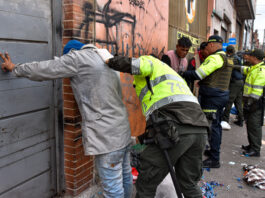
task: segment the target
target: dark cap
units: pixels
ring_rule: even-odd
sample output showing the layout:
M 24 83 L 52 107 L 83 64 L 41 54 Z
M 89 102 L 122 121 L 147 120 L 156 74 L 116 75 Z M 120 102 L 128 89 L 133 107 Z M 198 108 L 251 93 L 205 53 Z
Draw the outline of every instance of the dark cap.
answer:
M 250 54 L 248 55 L 253 56 L 260 60 L 263 60 L 264 56 L 264 51 L 260 49 L 256 49 L 252 50 Z
M 222 37 L 221 37 L 217 35 L 213 35 L 208 38 L 208 43 L 214 42 L 223 43 L 223 41 Z
M 235 49 L 233 45 L 228 45 L 226 48 L 226 52 L 229 53 L 235 53 Z

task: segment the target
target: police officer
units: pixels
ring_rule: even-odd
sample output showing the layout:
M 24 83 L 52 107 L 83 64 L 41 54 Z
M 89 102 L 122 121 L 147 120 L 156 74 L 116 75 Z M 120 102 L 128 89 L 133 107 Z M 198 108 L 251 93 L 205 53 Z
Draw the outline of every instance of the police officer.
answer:
M 233 60 L 227 58 L 225 53 L 222 49 L 223 40 L 220 36 L 214 35 L 209 37 L 208 42 L 206 49 L 211 55 L 206 58 L 199 68 L 194 71 L 187 71 L 181 74 L 185 79 L 200 80 L 199 85 L 200 85 L 199 94 L 201 96 L 200 101 L 202 109 L 211 123 L 211 132 L 209 140 L 210 150 L 206 150 L 205 153 L 209 158 L 203 161 L 203 167 L 208 168 L 219 168 L 220 166 L 219 159 L 220 161 L 220 148 L 222 136 L 221 117 L 223 109 L 228 101 L 229 97 L 229 93 L 228 89 L 233 65 Z
M 148 131 L 145 135 L 149 138 L 158 138 L 157 134 L 153 131 L 154 124 L 151 117 L 160 120 L 160 126 L 162 137 L 168 137 L 172 143 L 172 147 L 168 151 L 171 161 L 175 168 L 176 175 L 179 181 L 181 190 L 185 197 L 191 197 L 202 198 L 201 191 L 197 184 L 201 177 L 202 153 L 206 142 L 208 122 L 196 98 L 191 92 L 186 83 L 174 70 L 158 59 L 151 56 L 142 56 L 139 58 L 132 58 L 116 56 L 106 62 L 110 67 L 116 70 L 134 75 L 134 84 L 136 93 L 140 100 L 143 113 L 146 118 Z M 157 186 L 161 183 L 169 171 L 164 155 L 157 144 L 149 144 L 140 155 L 140 166 L 136 169 L 140 172 L 136 183 L 137 193 L 136 198 L 154 198 Z
M 223 116 L 223 121 L 227 123 L 228 127 L 229 125 L 229 121 L 230 111 L 233 104 L 234 103 L 236 108 L 238 112 L 238 120 L 235 122 L 234 123 L 239 126 L 242 127 L 243 125 L 243 108 L 242 104 L 243 88 L 244 83 L 243 78 L 243 74 L 242 76 L 241 72 L 236 69 L 233 69 L 232 72 L 229 88 L 229 92 L 230 92 L 229 96 L 229 100 L 225 108 L 225 110 Z M 226 49 L 227 56 L 230 56 L 232 59 L 233 57 L 234 65 L 241 65 L 241 61 L 239 57 L 235 54 L 235 49 L 232 45 L 228 45 Z
M 264 56 L 264 52 L 259 49 L 255 49 L 249 54 L 248 61 L 253 66 L 249 67 L 241 67 L 241 72 L 246 76 L 246 80 L 244 86 L 243 96 L 244 106 L 244 112 L 247 128 L 247 132 L 249 145 L 246 146 L 242 145 L 243 153 L 251 157 L 254 156 L 260 156 L 260 150 L 262 142 L 262 131 L 264 107 L 264 92 L 263 94 L 265 83 L 265 64 L 263 61 Z

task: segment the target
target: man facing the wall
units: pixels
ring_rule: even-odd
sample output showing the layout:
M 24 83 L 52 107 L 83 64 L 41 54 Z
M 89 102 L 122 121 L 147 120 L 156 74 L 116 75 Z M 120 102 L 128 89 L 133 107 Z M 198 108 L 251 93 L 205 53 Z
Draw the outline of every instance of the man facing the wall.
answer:
M 2 68 L 5 71 L 12 71 L 12 74 L 17 77 L 25 77 L 35 81 L 51 80 L 61 78 L 70 78 L 72 89 L 82 117 L 82 138 L 85 155 L 95 155 L 95 165 L 98 171 L 99 175 L 104 191 L 103 193 L 105 198 L 118 198 L 131 197 L 132 191 L 132 178 L 130 162 L 130 149 L 131 135 L 127 112 L 122 100 L 122 95 L 119 75 L 108 67 L 100 57 L 98 49 L 92 44 L 85 45 L 79 41 L 71 40 L 66 45 L 64 49 L 64 56 L 52 60 L 20 64 L 13 64 L 8 54 L 4 55 L 0 54 L 1 58 L 3 59 Z

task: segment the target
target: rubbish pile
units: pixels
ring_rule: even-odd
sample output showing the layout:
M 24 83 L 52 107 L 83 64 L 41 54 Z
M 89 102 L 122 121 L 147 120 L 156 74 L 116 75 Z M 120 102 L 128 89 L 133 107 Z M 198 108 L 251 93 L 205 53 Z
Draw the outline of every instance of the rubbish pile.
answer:
M 202 192 L 203 197 L 206 198 L 214 198 L 218 195 L 214 192 L 214 188 L 218 186 L 223 187 L 224 185 L 219 183 L 215 181 L 208 182 L 200 181 L 202 182 L 202 186 L 200 187 Z
M 243 166 L 243 168 L 244 172 L 245 171 L 243 179 L 246 183 L 254 187 L 256 187 L 262 190 L 265 190 L 265 170 L 255 167 L 257 166 L 250 165 L 247 165 Z

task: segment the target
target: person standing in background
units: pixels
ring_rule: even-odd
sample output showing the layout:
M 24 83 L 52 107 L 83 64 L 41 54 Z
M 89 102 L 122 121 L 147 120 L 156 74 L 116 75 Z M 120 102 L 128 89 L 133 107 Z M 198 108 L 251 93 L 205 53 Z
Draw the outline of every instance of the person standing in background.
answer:
M 232 105 L 234 104 L 238 112 L 238 120 L 234 123 L 242 128 L 243 124 L 243 108 L 242 104 L 243 90 L 244 81 L 243 80 L 243 75 L 238 70 L 234 69 L 233 68 L 232 73 L 229 88 L 229 100 L 225 108 L 225 110 L 223 114 L 223 118 L 221 124 L 223 129 L 231 129 L 231 127 L 229 124 L 229 118 Z M 235 53 L 235 49 L 232 45 L 228 45 L 226 49 L 226 53 L 229 57 L 233 58 L 234 65 L 241 65 L 241 63 L 240 59 Z
M 219 36 L 213 35 L 208 38 L 207 50 L 210 54 L 205 60 L 199 68 L 194 71 L 188 71 L 179 74 L 186 79 L 193 80 L 200 80 L 199 84 L 200 86 L 199 92 L 200 98 L 200 103 L 203 111 L 211 124 L 211 131 L 209 141 L 210 146 L 210 150 L 205 150 L 208 152 L 205 152 L 209 158 L 203 161 L 203 168 L 220 168 L 220 150 L 222 138 L 221 118 L 223 111 L 223 109 L 228 101 L 229 97 L 229 89 L 228 91 L 232 70 L 233 64 L 233 60 L 229 59 L 228 58 L 222 48 L 223 39 Z
M 204 60 L 208 57 L 209 54 L 207 50 L 206 51 L 207 43 L 208 42 L 202 42 L 200 45 L 198 52 L 199 60 L 200 60 L 200 64 L 202 64 Z M 198 68 L 196 68 L 196 63 L 195 56 L 192 58 L 191 58 L 188 64 L 187 71 L 194 71 Z M 193 90 L 194 88 L 194 80 L 189 80 L 185 79 L 190 89 Z
M 249 53 L 248 62 L 253 66 L 249 67 L 248 66 L 238 67 L 235 68 L 240 69 L 243 74 L 246 75 L 246 80 L 244 86 L 243 97 L 244 105 L 244 109 L 243 109 L 246 122 L 247 129 L 247 133 L 249 145 L 242 145 L 243 154 L 252 157 L 260 157 L 260 151 L 262 143 L 262 130 L 264 115 L 264 98 L 265 76 L 265 64 L 263 60 L 264 58 L 264 52 L 260 49 L 256 49 Z
M 162 56 L 161 60 L 168 65 L 174 70 L 177 72 L 183 71 L 181 72 L 183 72 L 187 70 L 188 62 L 186 58 L 187 55 L 192 44 L 189 38 L 185 37 L 183 37 L 178 40 L 178 44 L 176 46 L 176 50 L 171 50 Z

